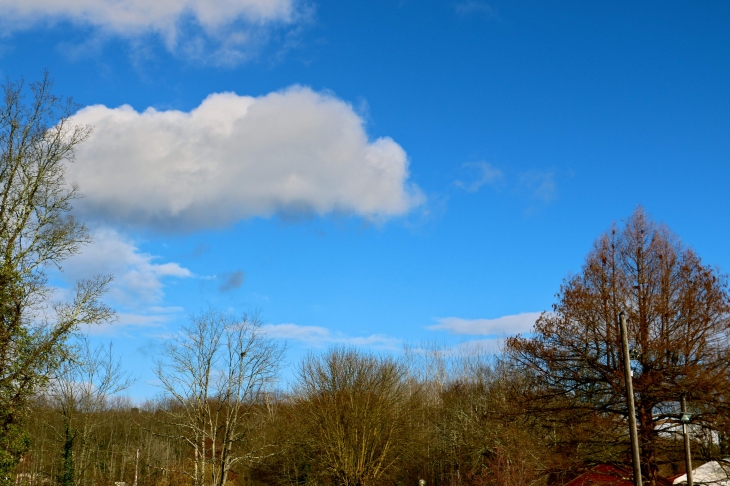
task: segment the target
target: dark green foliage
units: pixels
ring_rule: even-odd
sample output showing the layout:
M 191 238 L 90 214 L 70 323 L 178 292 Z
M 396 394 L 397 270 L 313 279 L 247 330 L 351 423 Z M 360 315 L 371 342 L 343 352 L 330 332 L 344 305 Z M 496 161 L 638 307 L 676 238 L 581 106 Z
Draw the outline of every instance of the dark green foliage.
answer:
M 21 457 L 28 449 L 30 445 L 30 437 L 27 431 L 18 424 L 14 422 L 16 418 L 5 416 L 2 419 L 3 423 L 0 427 L 0 486 L 7 486 L 16 484 L 12 478 Z
M 73 456 L 73 446 L 76 434 L 72 431 L 68 420 L 64 420 L 64 439 L 63 446 L 62 467 L 61 472 L 58 477 L 58 482 L 60 486 L 73 486 L 75 474 Z

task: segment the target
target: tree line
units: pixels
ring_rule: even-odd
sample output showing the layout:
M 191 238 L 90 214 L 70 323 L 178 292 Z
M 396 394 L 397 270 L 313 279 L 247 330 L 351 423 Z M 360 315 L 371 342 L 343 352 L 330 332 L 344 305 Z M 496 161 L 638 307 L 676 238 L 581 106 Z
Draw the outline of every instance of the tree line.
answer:
M 79 251 L 90 240 L 85 226 L 70 214 L 79 189 L 65 180 L 65 166 L 73 161 L 74 148 L 91 134 L 91 128 L 72 125 L 73 102 L 53 96 L 48 76 L 36 84 L 5 83 L 0 125 L 0 484 L 109 485 L 113 484 L 221 486 L 266 484 L 359 486 L 389 484 L 478 485 L 560 485 L 595 463 L 629 464 L 628 417 L 618 323 L 619 312 L 627 314 L 643 479 L 653 486 L 663 477 L 683 472 L 683 444 L 679 439 L 679 400 L 688 400 L 693 415 L 692 438 L 696 460 L 726 457 L 730 393 L 730 296 L 726 274 L 708 265 L 665 226 L 652 220 L 641 208 L 597 238 L 580 271 L 562 281 L 552 310 L 542 314 L 529 334 L 507 338 L 499 349 L 488 351 L 475 347 L 415 346 L 390 354 L 340 347 L 308 354 L 297 366 L 293 385 L 286 389 L 276 388 L 283 347 L 265 334 L 257 315 L 238 316 L 211 309 L 195 314 L 174 338 L 168 340 L 155 368 L 162 394 L 140 405 L 122 397 L 131 380 L 111 347 L 93 347 L 79 332 L 80 327 L 113 320 L 114 313 L 102 300 L 111 276 L 100 275 L 78 283 L 70 302 L 53 302 L 46 271 Z
M 175 376 L 184 395 L 168 394 L 141 404 L 110 395 L 100 399 L 101 389 L 92 385 L 84 389 L 71 381 L 66 394 L 50 391 L 38 395 L 29 406 L 33 419 L 27 424 L 32 442 L 17 468 L 16 484 L 111 485 L 118 483 L 145 485 L 345 485 L 418 484 L 419 479 L 435 485 L 539 485 L 562 484 L 595 463 L 629 464 L 630 453 L 626 421 L 603 413 L 595 402 L 592 409 L 582 401 L 543 395 L 554 392 L 536 382 L 536 377 L 507 362 L 506 351 L 494 353 L 479 347 L 450 348 L 435 345 L 411 348 L 394 355 L 375 354 L 343 346 L 307 355 L 298 365 L 295 383 L 285 392 L 265 385 L 262 375 L 237 398 L 227 390 L 253 373 L 223 375 L 229 354 L 227 341 L 195 366 Z M 693 435 L 695 461 L 722 458 L 728 453 L 723 420 L 715 422 L 703 416 L 709 406 L 695 393 L 691 403 L 704 432 Z M 678 428 L 660 427 L 651 444 L 655 466 L 663 477 L 683 472 L 683 451 Z M 230 316 L 210 311 L 193 318 L 187 332 L 215 319 L 230 323 Z M 277 357 L 279 348 L 260 335 L 267 359 Z M 103 383 L 112 362 L 104 352 L 99 381 Z M 207 362 L 225 366 L 208 373 Z M 69 434 L 75 439 L 67 448 Z

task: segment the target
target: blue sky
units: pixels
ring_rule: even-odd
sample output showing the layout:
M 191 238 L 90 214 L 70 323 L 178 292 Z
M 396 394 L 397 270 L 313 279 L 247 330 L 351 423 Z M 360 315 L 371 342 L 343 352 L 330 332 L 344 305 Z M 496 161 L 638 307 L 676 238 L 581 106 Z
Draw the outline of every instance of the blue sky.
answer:
M 81 105 L 76 121 L 95 125 L 94 135 L 81 146 L 69 174 L 86 196 L 75 209 L 93 230 L 95 242 L 53 278 L 60 285 L 92 273 L 111 272 L 117 276 L 107 299 L 119 311 L 119 322 L 92 330 L 99 340 L 112 340 L 128 367 L 141 377 L 130 393 L 138 398 L 156 394 L 150 364 L 162 341 L 193 313 L 212 306 L 237 312 L 258 311 L 272 336 L 289 342 L 288 363 L 293 364 L 304 351 L 342 343 L 378 350 L 399 349 L 403 343 L 439 340 L 449 343 L 493 338 L 528 330 L 537 312 L 549 309 L 563 277 L 578 270 L 594 238 L 641 205 L 656 219 L 665 222 L 708 263 L 730 269 L 727 186 L 730 176 L 730 4 L 724 1 L 662 2 L 331 0 L 239 0 L 219 3 L 200 0 L 0 0 L 0 76 L 33 81 L 48 68 L 58 94 L 71 96 Z

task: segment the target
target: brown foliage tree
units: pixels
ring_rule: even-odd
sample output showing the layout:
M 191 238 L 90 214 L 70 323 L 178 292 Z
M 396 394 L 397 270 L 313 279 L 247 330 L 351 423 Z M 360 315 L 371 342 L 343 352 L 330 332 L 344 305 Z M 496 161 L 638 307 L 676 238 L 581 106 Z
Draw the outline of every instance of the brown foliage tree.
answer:
M 86 337 L 82 336 L 74 348 L 75 358 L 64 362 L 56 375 L 50 382 L 46 392 L 47 398 L 59 412 L 62 418 L 62 426 L 56 428 L 57 435 L 63 445 L 63 468 L 57 479 L 61 486 L 82 485 L 85 472 L 92 467 L 96 447 L 93 439 L 102 424 L 104 412 L 110 410 L 111 400 L 115 395 L 128 388 L 133 382 L 130 374 L 124 371 L 120 360 L 114 357 L 112 343 L 107 348 L 100 346 L 93 348 Z
M 634 385 L 641 449 L 642 473 L 651 485 L 655 485 L 662 460 L 661 454 L 664 440 L 667 424 L 676 421 L 680 396 L 685 393 L 696 408 L 695 423 L 712 428 L 727 411 L 730 394 L 730 350 L 729 346 L 730 300 L 726 276 L 706 265 L 665 226 L 654 222 L 639 207 L 621 229 L 615 227 L 597 239 L 580 273 L 567 278 L 562 285 L 552 312 L 544 313 L 536 322 L 532 336 L 518 336 L 507 341 L 507 351 L 514 364 L 534 377 L 536 385 L 530 397 L 538 410 L 559 418 L 568 410 L 575 421 L 587 417 L 616 417 L 615 422 L 624 429 L 627 413 L 618 322 L 619 311 L 627 313 L 630 345 L 633 350 Z M 629 446 L 624 437 L 624 449 Z
M 307 442 L 325 478 L 335 484 L 345 486 L 362 486 L 381 483 L 386 473 L 406 454 L 411 413 L 419 401 L 418 391 L 409 385 L 406 379 L 406 367 L 393 359 L 365 354 L 352 349 L 336 348 L 321 357 L 309 354 L 303 361 L 299 370 L 299 385 L 297 401 L 308 420 Z

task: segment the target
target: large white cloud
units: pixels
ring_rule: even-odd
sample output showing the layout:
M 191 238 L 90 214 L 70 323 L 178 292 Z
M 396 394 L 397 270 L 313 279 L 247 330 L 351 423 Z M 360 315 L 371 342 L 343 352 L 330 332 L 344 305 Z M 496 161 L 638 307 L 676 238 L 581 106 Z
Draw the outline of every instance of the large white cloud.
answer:
M 244 218 L 284 213 L 296 215 L 336 213 L 353 214 L 375 219 L 405 214 L 422 200 L 420 190 L 408 182 L 408 161 L 405 151 L 390 138 L 368 139 L 362 119 L 350 105 L 328 94 L 318 93 L 304 87 L 291 88 L 259 97 L 239 96 L 233 93 L 212 94 L 191 112 L 146 110 L 141 113 L 126 105 L 114 109 L 99 105 L 84 108 L 74 116 L 76 123 L 94 125 L 93 137 L 79 146 L 76 162 L 69 167 L 69 180 L 78 182 L 85 197 L 76 206 L 88 216 L 140 225 L 151 225 L 181 230 L 224 225 Z
M 23 22 L 27 24 L 45 20 L 68 20 L 105 28 L 119 34 L 136 34 L 151 30 L 169 35 L 174 34 L 179 24 L 187 18 L 192 19 L 207 31 L 212 32 L 238 20 L 261 24 L 269 22 L 292 22 L 296 12 L 296 2 L 292 0 L 99 0 L 0 0 L 0 11 L 7 25 L 11 20 Z
M 266 39 L 273 28 L 297 25 L 306 15 L 307 8 L 298 0 L 0 0 L 0 34 L 30 28 L 40 23 L 44 24 L 65 21 L 78 25 L 91 28 L 97 38 L 112 35 L 133 39 L 148 34 L 160 35 L 168 49 L 191 57 L 209 60 L 217 64 L 236 64 L 248 58 Z

